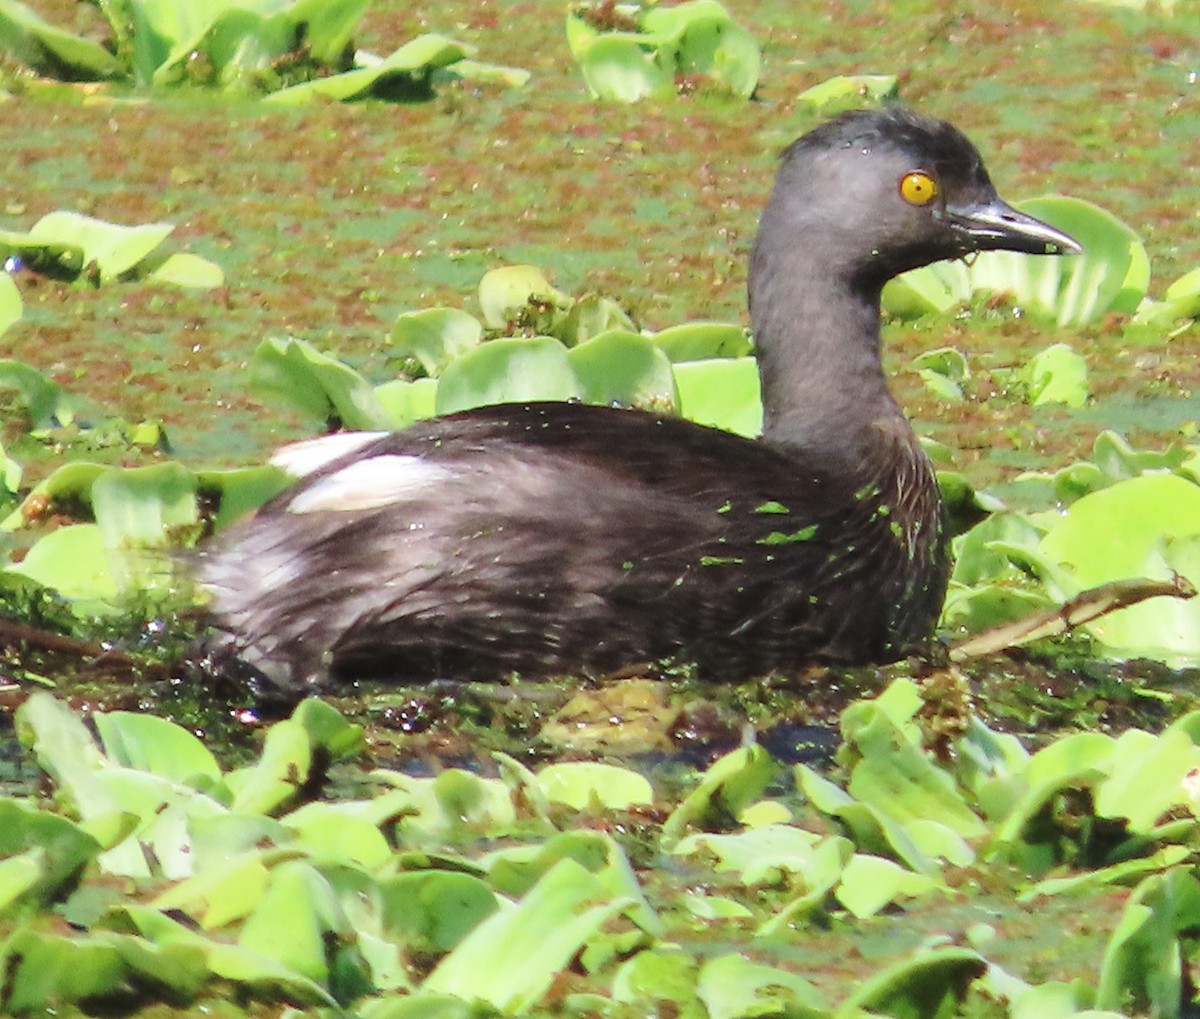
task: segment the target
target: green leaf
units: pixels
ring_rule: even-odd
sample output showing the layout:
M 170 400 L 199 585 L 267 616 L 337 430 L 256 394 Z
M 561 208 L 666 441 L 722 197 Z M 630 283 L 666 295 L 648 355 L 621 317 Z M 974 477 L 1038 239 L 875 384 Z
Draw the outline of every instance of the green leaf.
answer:
M 971 980 L 982 976 L 988 967 L 983 958 L 969 949 L 953 947 L 920 950 L 913 958 L 897 964 L 870 978 L 853 992 L 835 1013 L 841 1019 L 849 1019 L 863 1011 L 890 1016 L 900 1019 L 941 1019 L 956 1014 L 957 1007 L 964 999 Z
M 75 410 L 71 400 L 58 384 L 33 367 L 23 362 L 11 359 L 0 359 L 0 390 L 11 389 L 16 390 L 18 400 L 25 408 L 31 423 L 36 430 L 70 424 L 74 417 Z
M 282 863 L 271 871 L 267 891 L 253 912 L 247 917 L 238 939 L 239 945 L 319 984 L 326 984 L 330 975 L 330 943 L 351 937 L 352 929 L 327 881 L 310 863 L 296 860 Z
M 1128 1009 L 1159 1016 L 1179 1016 L 1183 984 L 1181 952 L 1178 936 L 1181 931 L 1194 929 L 1200 921 L 1200 883 L 1184 868 L 1175 868 L 1164 874 L 1149 876 L 1134 890 L 1108 943 L 1101 966 L 1095 1004 L 1097 1008 Z
M 284 340 L 271 338 L 261 343 L 254 353 L 250 367 L 250 385 L 255 392 L 281 399 L 307 413 L 325 421 L 336 420 L 348 430 L 388 430 L 393 423 L 372 387 L 361 375 L 339 360 L 319 352 L 307 342 L 292 338 Z
M 672 411 L 676 404 L 675 381 L 670 361 L 649 339 L 633 333 L 611 330 L 568 351 L 568 362 L 579 381 L 584 402 L 606 405 L 634 406 L 658 412 Z
M 411 951 L 440 954 L 452 951 L 478 926 L 498 910 L 497 898 L 484 881 L 472 875 L 446 871 L 428 870 L 393 875 L 380 879 L 378 886 L 382 932 L 389 939 L 398 941 Z
M 172 254 L 160 265 L 149 274 L 148 278 L 156 282 L 167 283 L 191 289 L 211 289 L 225 286 L 225 276 L 219 265 L 198 255 L 186 252 L 177 252 Z
M 437 391 L 436 405 L 439 415 L 473 407 L 503 403 L 542 400 L 565 400 L 582 397 L 584 391 L 569 360 L 567 350 L 556 340 L 546 336 L 530 339 L 508 338 L 493 340 L 470 351 L 450 364 L 442 374 Z
M 535 1005 L 550 986 L 555 976 L 603 924 L 629 904 L 627 900 L 610 898 L 602 882 L 573 859 L 560 859 L 514 908 L 495 913 L 473 930 L 434 970 L 421 986 L 428 993 L 445 993 L 466 999 L 479 999 L 505 1012 L 520 1013 Z
M 280 90 L 264 98 L 263 102 L 286 105 L 308 102 L 318 98 L 348 101 L 390 87 L 407 85 L 419 94 L 427 89 L 426 76 L 434 70 L 451 65 L 467 56 L 469 49 L 454 40 L 435 34 L 426 34 L 410 40 L 381 61 L 339 74 L 318 78 Z
M 126 71 L 121 62 L 99 43 L 73 35 L 46 22 L 26 5 L 15 0 L 0 0 L 0 50 L 41 73 L 58 74 L 62 68 L 68 69 L 72 77 L 87 79 L 100 79 L 120 76 Z
M 376 386 L 374 392 L 393 428 L 402 429 L 417 421 L 436 416 L 438 380 L 431 377 L 413 380 L 398 379 Z
M 839 111 L 858 108 L 867 105 L 877 105 L 897 97 L 899 89 L 896 75 L 864 75 L 836 75 L 798 94 L 797 99 L 828 115 Z
M 1016 374 L 1027 388 L 1029 402 L 1035 406 L 1053 403 L 1061 403 L 1073 408 L 1079 408 L 1086 404 L 1088 395 L 1087 362 L 1067 344 L 1059 343 L 1040 351 Z
M 673 365 L 681 415 L 697 423 L 713 426 L 748 437 L 756 437 L 762 430 L 762 410 L 757 361 L 751 357 L 742 358 L 690 361 Z
M 890 860 L 866 854 L 856 853 L 851 858 L 844 869 L 835 894 L 839 902 L 859 920 L 873 916 L 886 906 L 901 898 L 920 896 L 938 886 L 931 877 L 907 870 Z
M 483 333 L 482 326 L 477 319 L 463 311 L 451 308 L 433 308 L 406 312 L 399 315 L 391 331 L 390 340 L 393 345 L 390 353 L 394 358 L 414 357 L 429 375 L 437 375 L 453 360 L 480 344 Z
M 698 786 L 676 807 L 663 826 L 663 839 L 668 845 L 678 839 L 688 826 L 725 825 L 738 818 L 742 811 L 758 798 L 777 770 L 777 766 L 766 751 L 756 743 L 726 754 L 711 765 L 704 773 Z
M 221 780 L 221 771 L 212 754 L 194 734 L 167 720 L 151 715 L 122 711 L 94 713 L 93 717 L 107 757 L 115 764 L 151 773 L 180 782 L 203 788 Z
M 765 1015 L 783 1015 L 816 1019 L 826 1014 L 826 1004 L 821 994 L 806 980 L 788 971 L 754 962 L 741 955 L 729 954 L 708 960 L 702 964 L 697 978 L 696 993 L 706 1008 L 710 1019 L 742 1019 L 746 1017 Z
M 0 869 L 0 915 L 8 910 L 16 901 L 31 897 L 45 901 L 62 894 L 63 887 L 73 880 L 99 853 L 101 848 L 96 839 L 66 818 L 28 807 L 13 799 L 0 799 Z
M 960 263 L 941 263 L 908 272 L 885 288 L 884 304 L 891 312 L 907 315 L 925 310 L 944 311 L 975 293 L 1007 294 L 1018 307 L 1054 320 L 1059 325 L 1084 325 L 1109 312 L 1132 314 L 1143 300 L 1149 283 L 1149 257 L 1136 233 L 1108 212 L 1088 202 L 1069 197 L 1051 196 L 1020 202 L 1016 207 L 1068 233 L 1084 247 L 1084 255 L 1059 258 L 1000 251 L 980 252 L 967 268 Z
M 1168 580 L 1175 571 L 1200 584 L 1200 486 L 1171 474 L 1144 474 L 1087 495 L 1075 502 L 1043 538 L 1039 551 L 1068 570 L 1071 589 L 1067 593 L 1134 576 Z M 1135 653 L 1170 661 L 1188 661 L 1200 654 L 1200 603 L 1160 597 L 1107 615 L 1088 624 L 1088 630 L 1107 647 L 1126 655 Z
M 578 60 L 586 85 L 593 98 L 631 104 L 650 95 L 666 96 L 673 92 L 674 76 L 674 50 L 647 49 L 639 36 L 611 33 L 596 38 Z
M 664 329 L 649 337 L 667 356 L 672 363 L 706 360 L 720 358 L 743 358 L 749 356 L 752 350 L 749 333 L 744 327 L 726 323 L 698 321 L 686 323 Z
M 22 304 L 19 290 L 16 284 L 8 273 L 0 273 L 0 335 L 22 318 Z
M 653 801 L 653 792 L 649 782 L 643 775 L 625 768 L 594 762 L 564 762 L 545 766 L 537 772 L 537 782 L 549 801 L 564 804 L 576 810 L 599 809 L 623 810 L 636 805 L 650 805 Z
M 5 568 L 4 572 L 27 577 L 71 600 L 81 603 L 79 612 L 110 611 L 120 591 L 110 571 L 101 529 L 96 524 L 79 524 L 59 528 L 40 538 L 31 548 L 23 560 Z
M 544 308 L 552 312 L 568 309 L 572 302 L 567 296 L 553 287 L 540 269 L 531 265 L 510 265 L 490 270 L 481 278 L 478 288 L 478 297 L 485 324 L 491 329 L 505 329 L 514 318 L 531 308 Z
M 30 230 L 27 236 L 31 245 L 55 247 L 66 246 L 79 249 L 82 253 L 82 270 L 94 265 L 101 283 L 111 282 L 134 268 L 159 246 L 174 229 L 173 224 L 163 223 L 123 226 L 69 211 L 56 211 L 43 216 Z
M 0 993 L 0 1010 L 9 1015 L 31 1012 L 44 1012 L 66 1003 L 73 1003 L 115 994 L 124 984 L 125 969 L 119 953 L 111 946 L 19 929 L 0 945 L 0 964 L 7 975 Z

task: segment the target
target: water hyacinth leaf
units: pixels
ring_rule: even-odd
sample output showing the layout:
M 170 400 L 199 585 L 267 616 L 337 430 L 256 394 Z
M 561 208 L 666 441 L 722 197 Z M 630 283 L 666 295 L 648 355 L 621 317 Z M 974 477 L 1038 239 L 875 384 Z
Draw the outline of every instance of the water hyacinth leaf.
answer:
M 891 1016 L 895 1019 L 941 1019 L 956 1014 L 957 1007 L 965 997 L 970 983 L 984 974 L 988 967 L 985 959 L 969 949 L 953 947 L 920 950 L 913 958 L 897 964 L 870 978 L 853 992 L 834 1014 L 843 1019 L 849 1019 L 863 1011 Z
M 7 566 L 4 572 L 29 578 L 74 603 L 75 610 L 81 614 L 112 612 L 120 591 L 111 573 L 101 529 L 96 524 L 79 524 L 62 527 L 38 539 L 21 562 Z
M 674 89 L 674 51 L 645 47 L 643 37 L 629 33 L 609 33 L 596 38 L 581 56 L 577 58 L 588 89 L 593 98 L 630 104 L 652 95 L 668 96 Z
M 726 826 L 738 817 L 742 811 L 757 799 L 778 770 L 770 755 L 759 744 L 752 744 L 726 754 L 711 765 L 702 775 L 699 785 L 675 809 L 663 826 L 663 840 L 669 844 L 679 838 L 687 826 Z
M 906 738 L 899 725 L 875 702 L 859 702 L 842 713 L 842 729 L 845 740 L 861 754 L 861 759 L 854 765 L 848 787 L 851 796 L 888 814 L 899 821 L 935 820 L 965 838 L 978 837 L 986 832 L 985 825 L 966 803 L 951 775 L 938 767 L 919 747 Z
M 398 996 L 378 997 L 367 999 L 355 1006 L 355 1013 L 362 1019 L 480 1019 L 480 1010 L 477 1005 L 450 995 L 432 994 L 419 991 L 402 997 Z
M 635 406 L 660 412 L 673 411 L 677 399 L 672 365 L 664 354 L 646 337 L 623 331 L 608 331 L 568 351 L 568 360 L 579 381 L 582 399 L 589 403 Z
M 47 1011 L 59 1006 L 115 994 L 125 982 L 126 970 L 119 953 L 111 946 L 23 929 L 11 934 L 0 947 L 0 964 L 4 967 L 6 978 L 0 996 L 0 1011 L 8 1015 Z
M 534 266 L 521 264 L 501 267 L 487 271 L 481 279 L 478 288 L 478 298 L 486 326 L 492 329 L 505 329 L 511 321 L 532 308 L 552 313 L 568 309 L 572 303 L 570 298 L 552 286 L 541 270 Z
M 1030 824 L 1060 793 L 1077 788 L 1093 788 L 1109 773 L 1115 741 L 1105 734 L 1084 732 L 1069 735 L 1045 747 L 1031 758 L 1010 800 L 1011 808 L 991 837 L 997 855 L 1019 857 L 1031 871 L 1055 863 L 1057 832 L 1049 830 L 1033 832 Z
M 890 860 L 867 854 L 855 853 L 847 863 L 834 894 L 838 901 L 859 920 L 875 915 L 886 906 L 899 899 L 920 896 L 937 887 L 937 883 L 930 877 L 907 870 Z
M 826 114 L 860 107 L 866 104 L 875 105 L 895 98 L 898 94 L 898 78 L 894 75 L 842 75 L 834 76 L 801 92 L 796 98 Z
M 0 359 L 0 390 L 15 390 L 19 401 L 24 407 L 31 424 L 37 430 L 71 423 L 75 414 L 73 402 L 59 384 L 28 364 L 12 359 Z
M 211 67 L 214 79 L 223 85 L 237 84 L 249 72 L 268 69 L 272 62 L 295 48 L 301 31 L 315 61 L 325 64 L 339 64 L 352 34 L 366 6 L 366 0 L 338 0 L 322 5 L 306 0 L 285 4 L 219 2 L 205 5 L 180 5 L 169 0 L 134 0 L 133 64 L 139 84 L 169 84 L 178 78 L 191 54 L 201 54 Z
M 685 837 L 671 851 L 677 855 L 689 856 L 707 854 L 715 858 L 715 870 L 719 872 L 736 872 L 744 885 L 777 884 L 788 874 L 803 875 L 810 888 L 815 883 L 808 880 L 818 850 L 829 840 L 793 825 L 772 824 L 730 834 L 700 832 Z M 835 838 L 849 850 L 849 842 Z
M 12 799 L 0 800 L 0 861 L 0 914 L 20 897 L 33 895 L 41 899 L 49 899 L 61 893 L 62 888 L 99 854 L 101 847 L 95 838 L 66 818 L 28 807 Z
M 390 336 L 392 347 L 389 353 L 394 358 L 415 358 L 429 375 L 436 376 L 450 362 L 479 345 L 483 336 L 482 324 L 473 316 L 456 308 L 430 308 L 401 313 L 393 325 Z
M 724 86 L 737 97 L 748 98 L 754 93 L 761 67 L 761 51 L 751 35 L 734 22 L 727 9 L 715 0 L 693 0 L 671 7 L 654 6 L 645 10 L 640 27 L 647 34 L 673 40 L 676 51 L 676 73 L 684 75 L 703 75 Z
M 745 358 L 753 352 L 748 330 L 741 326 L 728 323 L 697 321 L 669 327 L 649 337 L 667 356 L 672 363 L 706 360 L 721 358 Z
M 383 59 L 342 73 L 315 79 L 277 91 L 265 97 L 264 102 L 285 105 L 308 102 L 318 98 L 346 101 L 394 87 L 419 96 L 428 92 L 427 76 L 432 71 L 452 65 L 468 55 L 467 48 L 451 39 L 436 34 L 426 34 L 411 40 Z
M 912 363 L 926 387 L 936 396 L 944 400 L 958 402 L 963 401 L 962 383 L 969 377 L 970 373 L 966 358 L 962 353 L 954 348 L 945 347 L 923 353 L 914 359 Z
M 992 251 L 979 253 L 968 266 L 961 262 L 939 263 L 908 272 L 884 287 L 883 306 L 892 313 L 909 318 L 927 311 L 944 312 L 979 292 L 1007 295 L 1018 307 L 1054 320 L 1058 325 L 1084 325 L 1109 312 L 1132 314 L 1142 302 L 1149 284 L 1149 258 L 1136 233 L 1105 210 L 1078 198 L 1050 196 L 1017 203 L 1018 209 L 1045 221 L 1070 234 L 1085 248 L 1084 254 L 1065 259 L 1044 258 L 1012 252 Z
M 22 318 L 22 304 L 19 290 L 10 275 L 6 273 L 0 273 L 0 335 Z
M 1095 1002 L 1097 1008 L 1121 1009 L 1162 1016 L 1179 1016 L 1183 982 L 1181 950 L 1178 938 L 1180 931 L 1195 929 L 1200 920 L 1200 884 L 1185 868 L 1177 868 L 1160 875 L 1152 875 L 1141 882 L 1132 894 L 1106 947 L 1101 967 Z
M 1078 409 L 1086 404 L 1088 396 L 1088 374 L 1086 361 L 1067 344 L 1057 343 L 1039 352 L 1017 372 L 1017 376 L 1026 386 L 1029 402 L 1035 406 L 1054 403 L 1060 403 Z
M 1152 874 L 1169 870 L 1185 862 L 1189 854 L 1188 847 L 1181 845 L 1166 845 L 1157 852 L 1145 857 L 1123 861 L 1109 866 L 1061 877 L 1046 878 L 1032 885 L 1018 896 L 1018 901 L 1023 903 L 1035 901 L 1038 897 L 1062 894 L 1075 894 L 1112 885 L 1127 886 Z M 1194 821 L 1188 821 L 1188 827 L 1194 827 Z
M 596 294 L 588 294 L 574 301 L 558 334 L 560 339 L 570 348 L 610 331 L 637 332 L 634 323 L 619 305 L 610 299 Z
M 1196 811 L 1196 798 L 1190 790 L 1189 774 L 1200 773 L 1200 750 L 1187 730 L 1196 718 L 1194 713 L 1157 736 L 1138 730 L 1128 730 L 1117 739 L 1108 777 L 1095 790 L 1095 808 L 1098 816 L 1126 819 L 1132 832 L 1149 832 L 1161 817 L 1180 807 Z
M 168 237 L 174 228 L 173 224 L 163 223 L 123 226 L 78 213 L 60 210 L 48 214 L 37 221 L 28 233 L 29 242 L 34 245 L 55 247 L 60 246 L 78 248 L 82 253 L 82 269 L 95 265 L 100 284 L 110 282 L 137 266 Z
M 256 393 L 277 398 L 323 421 L 336 421 L 349 430 L 388 430 L 392 423 L 369 382 L 346 364 L 317 350 L 307 342 L 293 338 L 283 339 L 271 338 L 261 343 L 255 351 L 250 364 L 250 386 Z
M 211 752 L 193 733 L 163 718 L 135 712 L 94 712 L 93 717 L 106 756 L 114 764 L 146 772 L 203 789 L 221 780 L 221 771 Z
M 224 272 L 216 263 L 197 255 L 187 252 L 177 252 L 172 254 L 160 265 L 149 273 L 147 278 L 156 282 L 168 283 L 190 289 L 212 289 L 224 286 L 225 282 Z
M 602 882 L 573 859 L 564 859 L 555 864 L 515 907 L 493 914 L 472 931 L 449 955 L 445 956 L 421 986 L 425 992 L 452 994 L 468 1000 L 479 999 L 503 1011 L 520 1014 L 536 1004 L 552 983 L 554 976 L 604 923 L 631 903 L 626 900 L 610 898 Z
M 1145 298 L 1134 317 L 1134 322 L 1158 326 L 1170 325 L 1180 320 L 1191 319 L 1200 316 L 1200 267 L 1188 272 L 1168 286 L 1161 302 Z
M 563 762 L 546 766 L 538 771 L 537 780 L 548 800 L 566 805 L 578 811 L 595 808 L 621 810 L 637 805 L 650 805 L 653 801 L 653 791 L 647 779 L 642 775 L 629 769 L 597 762 Z
M 119 934 L 107 931 L 98 931 L 90 939 L 100 945 L 115 949 L 128 974 L 129 982 L 146 993 L 164 1001 L 180 1004 L 190 1003 L 211 976 L 205 952 L 199 945 L 184 943 L 151 944 L 140 937 Z
M 683 896 L 683 904 L 691 915 L 702 921 L 737 920 L 746 920 L 754 918 L 752 911 L 740 903 L 727 897 L 689 893 Z
M 729 954 L 709 960 L 702 964 L 696 982 L 696 995 L 704 1005 L 710 1019 L 736 1019 L 764 1015 L 784 1015 L 798 1019 L 817 1019 L 828 1014 L 825 1000 L 812 984 L 795 974 L 781 969 L 754 962 L 741 955 Z
M 1040 552 L 1069 571 L 1070 593 L 1129 577 L 1168 579 L 1177 572 L 1195 583 L 1200 582 L 1200 486 L 1173 474 L 1143 474 L 1084 496 L 1073 504 L 1041 541 Z M 1104 616 L 1086 625 L 1094 637 L 1110 649 L 1168 660 L 1186 660 L 1200 654 L 1200 607 L 1195 600 L 1153 599 Z M 1122 521 L 1119 528 L 1112 527 L 1113 520 Z
M 488 859 L 488 881 L 497 891 L 510 896 L 522 896 L 563 858 L 573 860 L 593 874 L 605 889 L 609 897 L 626 903 L 623 913 L 636 925 L 653 936 L 661 936 L 664 926 L 649 904 L 625 853 L 612 837 L 600 832 L 581 830 L 556 833 L 540 846 L 524 846 L 498 852 Z
M 935 860 L 924 852 L 909 834 L 906 826 L 875 806 L 859 802 L 839 787 L 804 765 L 797 765 L 794 771 L 798 785 L 814 808 L 840 820 L 849 831 L 856 847 L 861 851 L 882 855 L 889 853 L 898 857 L 915 872 L 932 873 L 937 869 Z
M 438 380 L 432 377 L 413 380 L 398 379 L 383 383 L 375 388 L 375 396 L 394 429 L 404 428 L 419 420 L 427 419 L 436 415 Z
M 290 480 L 285 472 L 272 465 L 197 472 L 195 476 L 196 495 L 210 504 L 215 501 L 217 508 L 211 518 L 214 529 L 219 530 L 256 509 L 289 485 Z
M 1136 233 L 1107 211 L 1086 201 L 1069 197 L 1049 196 L 1018 203 L 1020 209 L 1066 232 L 1083 246 L 1084 254 L 1066 259 L 1038 258 L 1011 252 L 984 252 L 971 263 L 972 290 L 1010 294 L 1016 304 L 1052 318 L 1059 325 L 1084 325 L 1109 312 L 1133 314 L 1144 298 L 1149 282 L 1149 257 Z
M 280 820 L 284 825 L 296 833 L 295 845 L 304 847 L 315 859 L 373 869 L 382 866 L 393 855 L 386 839 L 375 823 L 369 818 L 354 810 L 352 805 L 312 802 L 288 813 Z
M 968 267 L 963 261 L 940 261 L 924 268 L 906 273 L 889 281 L 884 287 L 882 294 L 882 306 L 890 314 L 903 319 L 913 319 L 927 313 L 944 313 L 970 299 L 972 288 Z
M 561 343 L 549 337 L 536 337 L 531 339 L 505 338 L 490 341 L 460 357 L 447 367 L 439 380 L 436 401 L 437 413 L 446 414 L 474 407 L 494 404 L 543 400 L 566 400 L 583 397 L 583 388 Z
M 308 862 L 295 860 L 282 863 L 271 870 L 267 891 L 243 925 L 238 938 L 239 945 L 267 958 L 272 959 L 288 969 L 320 984 L 326 984 L 330 975 L 330 947 L 338 941 L 352 937 L 352 928 L 327 880 Z
M 74 35 L 46 22 L 25 4 L 12 0 L 0 0 L 0 51 L 40 73 L 59 74 L 65 69 L 68 77 L 78 79 L 101 79 L 119 76 L 125 70 L 118 58 L 97 42 Z
M 613 979 L 612 998 L 617 1002 L 634 1004 L 650 1001 L 665 1001 L 684 1006 L 696 1005 L 697 962 L 694 957 L 678 949 L 662 948 L 639 952 L 622 965 Z M 692 1015 L 690 1010 L 681 1010 L 681 1014 Z
M 268 888 L 270 871 L 265 862 L 261 851 L 253 850 L 213 862 L 190 877 L 170 887 L 151 903 L 160 917 L 172 912 L 186 914 L 204 930 L 218 930 L 244 918 L 257 908 Z M 213 822 L 211 818 L 200 820 L 199 825 Z
M 690 361 L 673 365 L 681 416 L 700 424 L 713 426 L 747 437 L 756 437 L 762 430 L 762 405 L 757 363 L 751 356 L 742 358 Z
M 145 467 L 107 470 L 94 479 L 90 494 L 93 512 L 104 536 L 106 546 L 113 549 L 134 545 L 164 545 L 169 529 L 194 525 L 198 520 L 194 474 L 179 463 L 168 462 Z
M 441 954 L 453 950 L 486 919 L 497 911 L 499 902 L 487 883 L 472 875 L 438 870 L 429 870 L 396 874 L 379 879 L 378 885 L 381 931 L 388 939 L 400 942 L 412 952 Z

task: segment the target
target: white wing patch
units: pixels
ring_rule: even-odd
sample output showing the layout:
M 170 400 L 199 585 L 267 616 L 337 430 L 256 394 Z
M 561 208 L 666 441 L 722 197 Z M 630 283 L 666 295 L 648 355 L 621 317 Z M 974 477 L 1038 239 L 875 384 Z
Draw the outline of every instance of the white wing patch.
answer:
M 340 457 L 361 449 L 390 433 L 381 431 L 359 432 L 341 432 L 288 444 L 275 451 L 270 459 L 270 463 L 297 478 L 311 474 Z
M 354 462 L 315 483 L 292 498 L 287 507 L 288 512 L 297 514 L 326 511 L 340 512 L 378 508 L 405 501 L 454 477 L 450 469 L 417 456 L 392 454 L 376 456 Z

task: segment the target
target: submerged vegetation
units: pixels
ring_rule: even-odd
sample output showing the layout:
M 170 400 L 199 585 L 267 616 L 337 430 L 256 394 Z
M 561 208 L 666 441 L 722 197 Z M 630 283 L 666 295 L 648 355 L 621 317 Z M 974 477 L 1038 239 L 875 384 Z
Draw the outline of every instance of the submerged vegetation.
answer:
M 303 705 L 275 725 L 246 691 L 203 689 L 203 663 L 181 666 L 196 600 L 169 557 L 276 493 L 287 478 L 265 462 L 269 445 L 326 428 L 397 428 L 429 415 L 502 399 L 580 399 L 678 413 L 751 436 L 762 421 L 750 338 L 740 323 L 745 254 L 775 153 L 822 111 L 901 93 L 975 136 L 1007 185 L 1060 192 L 1022 205 L 1081 238 L 1088 254 L 1073 261 L 992 254 L 911 274 L 888 291 L 890 372 L 928 440 L 954 520 L 956 562 L 941 631 L 950 640 L 1131 577 L 1200 579 L 1200 411 L 1195 346 L 1200 280 L 1194 228 L 1197 13 L 1182 0 L 1165 14 L 1082 4 L 986 6 L 828 4 L 800 19 L 790 3 L 714 4 L 450 4 L 101 2 L 0 2 L 0 97 L 11 132 L 0 256 L 0 703 L 15 728 L 0 761 L 0 1010 L 6 1014 L 305 1014 L 398 1017 L 510 1014 L 745 1016 L 1182 1015 L 1194 1009 L 1200 966 L 1197 831 L 1199 600 L 1157 599 L 1095 619 L 1070 638 L 951 670 L 920 662 L 706 689 L 677 674 L 628 677 L 609 686 L 361 692 Z

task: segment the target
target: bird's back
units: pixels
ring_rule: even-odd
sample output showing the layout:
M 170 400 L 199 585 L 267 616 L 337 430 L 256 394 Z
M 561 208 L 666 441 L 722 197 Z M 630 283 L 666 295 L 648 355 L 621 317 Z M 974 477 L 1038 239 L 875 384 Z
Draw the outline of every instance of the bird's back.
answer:
M 333 679 L 372 677 L 394 679 L 539 677 L 581 671 L 598 675 L 633 664 L 671 658 L 696 663 L 701 673 L 719 679 L 798 667 L 809 660 L 862 661 L 895 659 L 932 629 L 945 587 L 937 495 L 929 465 L 902 419 L 881 426 L 875 455 L 858 470 L 824 474 L 786 449 L 670 418 L 584 405 L 536 404 L 490 407 L 440 419 L 380 439 L 319 468 L 240 527 L 201 566 L 201 580 L 215 593 L 217 613 L 236 625 L 241 655 L 278 685 L 299 691 Z

